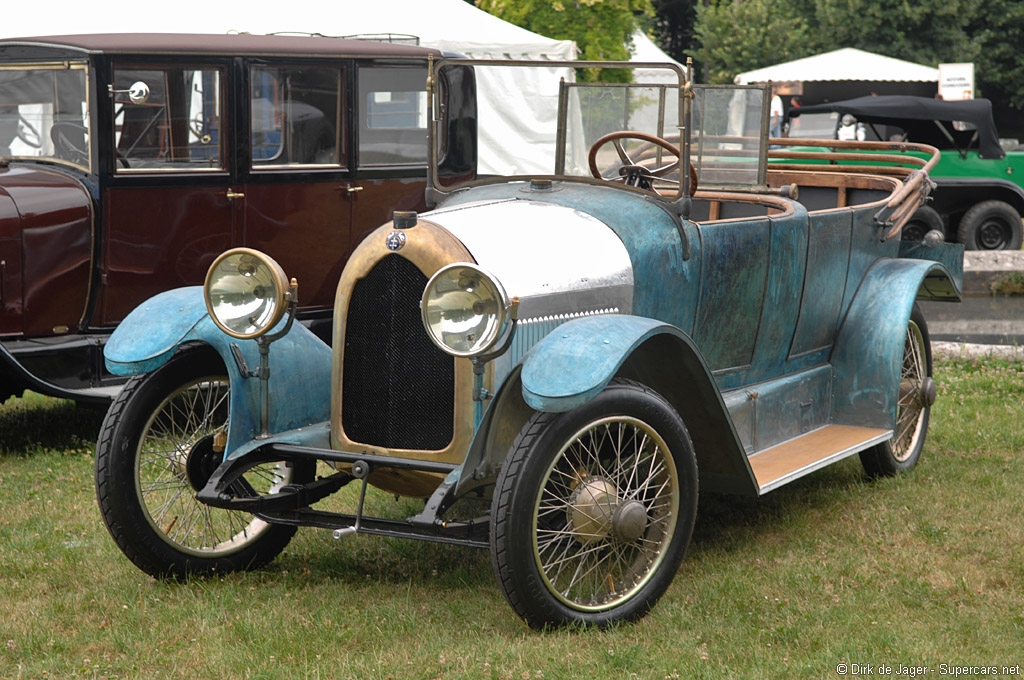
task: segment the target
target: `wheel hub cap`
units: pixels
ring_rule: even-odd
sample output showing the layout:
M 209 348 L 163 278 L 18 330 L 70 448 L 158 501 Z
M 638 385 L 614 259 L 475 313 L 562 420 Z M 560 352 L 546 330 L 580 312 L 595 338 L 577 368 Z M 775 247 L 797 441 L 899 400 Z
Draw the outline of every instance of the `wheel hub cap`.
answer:
M 632 543 L 641 537 L 646 529 L 649 519 L 645 506 L 637 500 L 622 501 L 619 496 L 617 487 L 609 480 L 594 476 L 581 482 L 570 500 L 568 518 L 578 540 L 587 544 L 595 543 L 611 537 L 626 543 Z
M 632 543 L 639 539 L 645 532 L 648 521 L 648 515 L 645 507 L 640 501 L 630 500 L 620 505 L 616 511 L 613 520 L 613 532 L 616 538 L 626 543 Z
M 578 540 L 585 543 L 592 543 L 603 540 L 611 533 L 614 515 L 618 505 L 617 489 L 609 480 L 593 476 L 581 482 L 570 500 L 568 511 L 568 518 L 577 535 Z

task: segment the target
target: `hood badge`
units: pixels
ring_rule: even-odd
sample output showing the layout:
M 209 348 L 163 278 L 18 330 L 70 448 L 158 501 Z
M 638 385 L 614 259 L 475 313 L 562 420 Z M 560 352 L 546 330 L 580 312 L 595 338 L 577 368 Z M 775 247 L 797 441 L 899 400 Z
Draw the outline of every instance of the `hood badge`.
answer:
M 386 235 L 385 244 L 388 249 L 392 251 L 397 251 L 404 247 L 407 241 L 407 237 L 404 231 L 394 230 Z

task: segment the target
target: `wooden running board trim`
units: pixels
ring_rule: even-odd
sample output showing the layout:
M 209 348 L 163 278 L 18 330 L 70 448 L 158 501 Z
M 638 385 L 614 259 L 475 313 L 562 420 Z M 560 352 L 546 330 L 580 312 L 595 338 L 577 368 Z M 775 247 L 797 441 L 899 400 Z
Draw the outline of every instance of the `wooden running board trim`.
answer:
M 755 476 L 761 495 L 835 462 L 889 439 L 894 435 L 892 430 L 877 429 L 840 425 L 829 425 L 751 455 L 748 459 Z

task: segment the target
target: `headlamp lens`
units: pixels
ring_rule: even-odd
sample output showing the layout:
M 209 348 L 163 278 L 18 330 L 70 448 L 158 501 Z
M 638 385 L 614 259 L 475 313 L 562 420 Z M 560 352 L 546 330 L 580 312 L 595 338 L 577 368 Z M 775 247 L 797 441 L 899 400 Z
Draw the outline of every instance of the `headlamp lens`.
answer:
M 443 268 L 434 275 L 428 283 L 422 299 L 423 322 L 432 340 L 445 351 L 456 356 L 471 356 L 483 353 L 490 349 L 499 338 L 504 327 L 509 305 L 504 291 L 498 282 L 476 265 L 456 264 Z
M 286 311 L 285 296 L 288 286 L 284 272 L 274 260 L 265 254 L 250 249 L 238 248 L 224 253 L 216 259 L 209 269 L 204 287 L 204 295 L 208 311 L 217 325 L 229 335 L 239 338 L 254 338 L 273 328 L 280 320 Z

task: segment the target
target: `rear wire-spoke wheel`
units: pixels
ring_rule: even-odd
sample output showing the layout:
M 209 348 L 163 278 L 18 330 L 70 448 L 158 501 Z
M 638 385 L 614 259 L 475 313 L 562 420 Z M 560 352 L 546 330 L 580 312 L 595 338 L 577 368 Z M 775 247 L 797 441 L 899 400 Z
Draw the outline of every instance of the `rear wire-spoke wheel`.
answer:
M 676 412 L 658 395 L 634 383 L 613 382 L 603 393 L 582 408 L 563 414 L 537 414 L 523 427 L 499 478 L 492 513 L 492 554 L 498 578 L 512 607 L 533 627 L 574 623 L 602 625 L 643 616 L 666 590 L 681 562 L 691 534 L 696 511 L 696 464 L 689 438 Z
M 149 375 L 134 378 L 127 384 L 105 417 L 97 447 L 96 474 L 98 502 L 109 531 L 123 552 L 142 570 L 154 576 L 173 576 L 253 568 L 266 564 L 283 549 L 295 532 L 295 527 L 272 525 L 244 512 L 210 507 L 196 500 L 196 493 L 203 488 L 223 457 L 214 447 L 214 436 L 227 430 L 229 383 L 219 356 L 208 350 L 194 349 L 181 353 Z M 269 494 L 294 481 L 308 480 L 313 474 L 308 468 L 297 469 L 270 462 L 248 471 L 234 489 L 240 495 Z
M 891 476 L 910 469 L 915 466 L 920 458 L 926 436 L 931 406 L 936 396 L 936 387 L 932 377 L 932 359 L 927 327 L 922 313 L 915 303 L 906 331 L 900 377 L 896 424 L 892 439 L 862 452 L 860 457 L 866 471 L 872 476 Z

